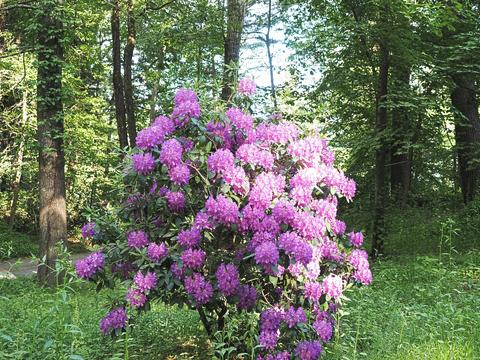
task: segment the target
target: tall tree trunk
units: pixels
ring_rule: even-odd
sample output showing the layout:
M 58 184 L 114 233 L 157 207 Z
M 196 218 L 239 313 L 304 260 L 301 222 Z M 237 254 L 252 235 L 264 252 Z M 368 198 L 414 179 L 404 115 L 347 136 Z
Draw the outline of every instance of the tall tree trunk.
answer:
M 394 198 L 402 207 L 406 205 L 411 181 L 411 146 L 409 146 L 410 126 L 410 120 L 408 116 L 408 109 L 397 105 L 392 110 L 392 127 L 394 132 L 391 150 L 391 191 Z M 409 67 L 401 66 L 396 73 L 396 81 L 400 92 L 404 92 L 409 88 L 410 72 Z
M 22 175 L 23 161 L 24 150 L 25 140 L 25 130 L 23 128 L 27 122 L 28 118 L 28 93 L 27 88 L 25 85 L 23 90 L 22 105 L 22 119 L 20 124 L 21 132 L 21 139 L 18 148 L 16 163 L 17 168 L 13 184 L 12 185 L 12 197 L 10 209 L 9 220 L 9 225 L 13 226 L 15 222 L 20 186 L 21 179 Z
M 457 111 L 455 115 L 455 135 L 460 182 L 464 203 L 466 204 L 473 200 L 475 196 L 478 180 L 480 173 L 480 124 L 475 82 L 472 76 L 466 74 L 453 76 L 455 87 L 451 94 L 452 104 Z
M 121 70 L 120 32 L 120 0 L 113 0 L 113 7 L 111 17 L 112 47 L 113 77 L 113 93 L 118 134 L 120 147 L 123 149 L 128 147 L 128 141 L 126 119 L 125 108 L 124 91 Z
M 387 109 L 386 105 L 388 88 L 389 53 L 385 43 L 380 43 L 380 64 L 378 80 L 376 120 L 376 125 L 375 127 L 379 145 L 376 151 L 375 172 L 375 187 L 374 210 L 371 255 L 374 258 L 383 253 L 384 247 L 384 240 L 385 226 L 384 222 L 385 212 L 386 188 L 386 157 L 388 149 L 386 145 L 385 132 L 387 125 Z
M 43 260 L 38 269 L 38 278 L 41 284 L 55 285 L 56 279 L 53 271 L 56 260 L 56 244 L 66 241 L 67 224 L 66 219 L 65 182 L 65 164 L 63 144 L 64 128 L 62 93 L 62 72 L 63 50 L 62 42 L 63 28 L 61 17 L 62 0 L 42 0 L 39 5 L 42 10 L 39 19 L 37 39 L 38 51 L 37 58 L 38 62 L 37 75 L 37 111 L 39 154 L 39 185 L 40 217 L 39 221 L 40 235 L 40 258 Z
M 267 31 L 265 39 L 266 43 L 267 53 L 269 65 L 270 84 L 271 90 L 271 94 L 274 104 L 274 108 L 277 109 L 277 102 L 275 85 L 274 81 L 273 58 L 271 51 L 271 38 L 270 36 L 272 24 L 272 0 L 269 0 L 268 6 L 267 25 Z
M 156 117 L 156 100 L 158 92 L 158 82 L 155 82 L 152 88 L 152 89 L 149 101 L 150 103 L 150 112 L 149 110 L 150 118 L 150 122 L 153 123 Z
M 136 128 L 135 109 L 133 91 L 134 93 L 132 69 L 133 61 L 133 55 L 136 42 L 136 35 L 134 11 L 134 0 L 127 0 L 127 43 L 124 50 L 124 82 L 125 104 L 128 131 L 130 146 L 134 147 L 137 132 Z
M 238 76 L 238 66 L 240 51 L 240 47 L 246 8 L 246 0 L 227 0 L 227 33 L 224 40 L 224 64 L 223 85 L 221 97 L 223 100 L 228 101 L 232 94 L 232 86 L 236 83 Z

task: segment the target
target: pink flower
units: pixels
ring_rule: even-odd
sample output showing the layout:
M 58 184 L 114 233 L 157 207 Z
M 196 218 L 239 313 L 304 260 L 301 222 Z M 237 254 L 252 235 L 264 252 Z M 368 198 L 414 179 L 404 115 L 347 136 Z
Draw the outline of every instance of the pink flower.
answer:
M 246 78 L 242 78 L 239 82 L 237 89 L 239 93 L 246 96 L 250 96 L 253 95 L 256 91 L 256 85 L 254 81 L 250 79 Z

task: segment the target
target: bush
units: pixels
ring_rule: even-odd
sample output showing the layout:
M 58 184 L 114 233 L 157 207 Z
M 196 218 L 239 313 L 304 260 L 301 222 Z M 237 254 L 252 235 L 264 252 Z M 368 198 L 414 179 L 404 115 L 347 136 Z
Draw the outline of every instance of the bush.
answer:
M 325 140 L 316 134 L 304 134 L 297 125 L 281 120 L 277 114 L 258 124 L 239 107 L 231 106 L 225 113 L 221 102 L 210 109 L 200 109 L 197 96 L 192 90 L 182 89 L 177 92 L 171 117 L 161 116 L 149 127 L 139 132 L 136 149 L 125 172 L 125 193 L 117 214 L 85 225 L 81 233 L 104 247 L 76 264 L 79 277 L 97 282 L 99 287 L 129 283 L 130 287 L 123 299 L 118 299 L 99 325 L 104 334 L 121 333 L 133 319 L 136 311 L 148 310 L 152 300 L 159 299 L 167 303 L 186 304 L 196 309 L 208 334 L 225 341 L 216 353 L 224 354 L 226 347 L 229 357 L 244 352 L 257 354 L 259 359 L 318 359 L 325 344 L 332 338 L 337 310 L 341 305 L 343 292 L 354 284 L 369 284 L 372 279 L 365 251 L 358 249 L 364 240 L 361 233 L 345 233 L 346 225 L 335 216 L 340 197 L 349 201 L 355 196 L 355 182 L 333 167 L 334 157 Z M 251 105 L 248 96 L 253 88 L 244 82 L 235 100 L 246 107 Z M 246 314 L 260 314 L 259 326 L 251 332 L 251 322 Z M 235 322 L 235 336 L 229 336 L 224 321 Z M 202 118 L 217 119 L 206 123 Z M 249 333 L 254 340 L 243 338 Z

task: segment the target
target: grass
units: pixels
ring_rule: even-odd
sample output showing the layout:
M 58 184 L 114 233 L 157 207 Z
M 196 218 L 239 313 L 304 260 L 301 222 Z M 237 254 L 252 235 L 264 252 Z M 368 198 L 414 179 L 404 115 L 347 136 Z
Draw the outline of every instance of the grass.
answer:
M 23 257 L 29 257 L 33 255 L 38 256 L 39 252 L 39 245 L 38 236 L 29 235 L 16 231 L 4 222 L 0 220 L 0 260 L 5 260 Z M 74 238 L 68 239 L 68 248 L 70 252 L 79 253 L 87 251 L 85 244 Z
M 326 359 L 383 359 L 387 360 L 434 359 L 480 359 L 480 252 L 471 252 L 453 257 L 444 256 L 440 262 L 439 257 L 417 256 L 405 256 L 375 263 L 374 268 L 375 281 L 370 287 L 357 289 L 349 293 L 351 299 L 342 309 L 347 313 L 342 317 L 341 336 L 335 339 L 327 351 Z M 211 359 L 210 347 L 195 311 L 154 303 L 153 310 L 141 316 L 129 335 L 128 341 L 123 337 L 116 339 L 102 336 L 98 329 L 98 321 L 104 313 L 110 296 L 116 295 L 109 290 L 96 294 L 90 285 L 75 286 L 73 290 L 62 290 L 53 293 L 36 285 L 31 279 L 0 280 L 0 359 L 123 359 L 127 348 L 131 359 Z
M 326 349 L 325 359 L 342 360 L 461 360 L 480 359 L 480 288 L 479 213 L 476 209 L 471 213 L 450 215 L 441 211 L 408 209 L 400 213 L 390 212 L 387 221 L 387 257 L 373 264 L 374 283 L 370 286 L 359 288 L 346 294 L 350 299 L 344 305 L 340 333 Z M 213 347 L 207 339 L 196 312 L 191 310 L 154 303 L 151 311 L 142 314 L 127 336 L 114 339 L 101 335 L 97 325 L 113 298 L 120 298 L 125 290 L 103 290 L 97 294 L 92 286 L 84 283 L 54 292 L 38 287 L 34 281 L 27 279 L 0 280 L 0 359 L 124 359 L 127 351 L 130 359 L 212 359 Z M 366 223 L 364 218 L 346 219 L 358 224 Z
M 12 258 L 29 256 L 32 254 L 38 254 L 39 250 L 38 240 L 35 237 L 18 232 L 12 229 L 4 222 L 0 221 L 0 260 L 4 260 Z

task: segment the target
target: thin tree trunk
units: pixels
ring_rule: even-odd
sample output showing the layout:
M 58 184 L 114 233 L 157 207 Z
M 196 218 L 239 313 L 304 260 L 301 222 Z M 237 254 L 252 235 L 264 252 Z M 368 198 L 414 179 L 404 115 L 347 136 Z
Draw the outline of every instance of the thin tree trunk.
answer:
M 136 42 L 136 35 L 134 11 L 134 0 L 127 0 L 127 43 L 124 50 L 124 82 L 125 104 L 128 131 L 130 146 L 134 147 L 137 132 L 136 129 L 135 108 L 133 92 L 134 92 L 133 83 L 132 67 L 133 63 L 133 55 Z
M 67 221 L 65 194 L 65 164 L 63 144 L 64 128 L 62 93 L 62 72 L 63 50 L 62 44 L 63 24 L 60 17 L 62 4 L 62 0 L 47 0 L 40 3 L 42 10 L 39 19 L 39 25 L 37 37 L 38 51 L 37 86 L 37 111 L 39 154 L 39 183 L 40 217 L 39 221 L 40 235 L 40 257 L 42 261 L 38 269 L 38 278 L 41 284 L 55 285 L 57 280 L 54 271 L 56 259 L 56 244 L 66 241 Z
M 125 108 L 124 91 L 121 70 L 120 32 L 120 0 L 114 0 L 111 18 L 112 46 L 113 77 L 113 93 L 118 134 L 120 147 L 124 149 L 128 147 L 128 141 Z
M 223 100 L 227 101 L 231 98 L 232 92 L 232 86 L 236 83 L 238 76 L 238 67 L 240 51 L 240 47 L 246 8 L 246 0 L 227 0 L 227 33 L 224 42 L 224 64 L 223 85 L 221 97 Z
M 150 103 L 150 112 L 149 110 L 150 116 L 150 121 L 152 124 L 156 117 L 156 100 L 158 92 L 158 82 L 156 81 L 153 86 L 149 101 Z
M 455 135 L 460 182 L 464 203 L 466 204 L 473 200 L 476 194 L 478 179 L 480 172 L 480 167 L 478 160 L 480 153 L 480 124 L 478 106 L 475 83 L 472 76 L 464 75 L 457 75 L 453 77 L 455 83 L 455 87 L 451 94 L 452 104 L 457 111 L 455 115 Z
M 392 126 L 394 133 L 391 151 L 391 191 L 394 198 L 403 207 L 406 203 L 410 187 L 411 179 L 411 147 L 408 145 L 409 141 L 409 136 L 410 123 L 407 109 L 397 105 L 392 111 Z M 409 88 L 410 70 L 406 67 L 398 70 L 397 77 L 397 81 L 400 91 L 404 91 Z
M 387 125 L 387 109 L 386 105 L 388 88 L 389 53 L 385 44 L 380 43 L 380 65 L 378 82 L 376 120 L 376 133 L 380 144 L 376 150 L 375 173 L 375 189 L 374 210 L 371 255 L 374 258 L 383 253 L 384 247 L 384 240 L 385 226 L 384 222 L 385 212 L 386 188 L 386 155 L 388 150 L 386 145 L 385 132 Z
M 271 94 L 273 101 L 275 110 L 277 108 L 277 102 L 275 85 L 274 81 L 273 58 L 271 51 L 271 40 L 270 36 L 272 23 L 272 0 L 269 0 L 268 8 L 267 23 L 266 43 L 267 53 L 269 65 L 270 83 L 271 90 Z
M 20 124 L 21 132 L 21 139 L 18 148 L 16 163 L 17 168 L 13 184 L 12 185 L 12 197 L 10 209 L 9 221 L 9 225 L 13 226 L 15 222 L 20 186 L 21 179 L 22 175 L 23 161 L 25 138 L 25 131 L 23 128 L 27 122 L 28 118 L 28 94 L 26 85 L 23 90 L 22 107 L 22 119 Z

